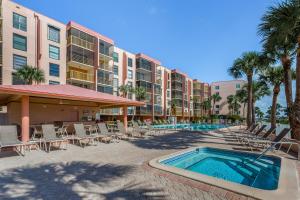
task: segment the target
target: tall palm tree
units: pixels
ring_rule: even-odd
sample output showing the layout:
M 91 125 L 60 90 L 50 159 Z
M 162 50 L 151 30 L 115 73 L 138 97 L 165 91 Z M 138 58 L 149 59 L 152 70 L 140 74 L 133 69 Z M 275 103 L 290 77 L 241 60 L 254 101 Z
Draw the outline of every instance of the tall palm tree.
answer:
M 237 97 L 239 102 L 243 105 L 243 117 L 245 117 L 245 109 L 247 102 L 247 90 L 245 89 L 241 89 L 237 91 L 236 94 Z
M 26 65 L 25 65 L 18 69 L 17 70 L 15 74 L 17 78 L 23 81 L 27 85 L 31 85 L 34 83 L 39 84 L 45 82 L 45 78 L 44 73 L 42 70 L 32 66 Z
M 269 56 L 275 60 L 280 60 L 282 65 L 284 69 L 284 77 L 285 93 L 288 113 L 289 121 L 290 125 L 292 129 L 292 137 L 295 138 L 297 133 L 297 138 L 300 139 L 300 65 L 300 59 L 299 50 L 297 52 L 297 76 L 295 106 L 293 106 L 292 93 L 292 88 L 291 57 L 294 55 L 297 44 L 299 49 L 300 43 L 299 37 L 300 33 L 299 19 L 300 13 L 299 0 L 288 0 L 275 5 L 270 7 L 261 19 L 262 21 L 258 28 L 258 32 L 262 37 L 262 41 L 263 45 L 264 53 Z M 297 131 L 295 128 L 294 123 L 297 123 Z
M 207 111 L 209 111 L 210 110 L 212 106 L 211 107 L 211 103 L 210 99 L 207 99 L 203 101 L 202 104 L 203 109 L 206 115 Z
M 268 85 L 263 82 L 259 81 L 253 81 L 252 88 L 253 86 L 252 103 L 252 107 L 251 105 L 252 111 L 252 122 L 255 123 L 255 106 L 256 102 L 260 100 L 261 98 L 265 96 L 269 96 L 271 95 L 271 91 L 269 89 Z M 248 87 L 247 84 L 243 87 Z
M 233 64 L 228 70 L 229 74 L 235 78 L 241 78 L 246 75 L 248 84 L 247 92 L 248 96 L 247 105 L 247 125 L 249 128 L 252 123 L 252 105 L 253 105 L 252 101 L 253 97 L 252 98 L 253 91 L 252 93 L 253 87 L 252 89 L 253 76 L 259 69 L 263 68 L 266 64 L 265 65 L 266 60 L 262 59 L 264 58 L 260 53 L 253 51 L 249 51 L 251 52 L 245 52 L 241 57 L 236 59 Z
M 271 127 L 276 127 L 276 118 L 277 102 L 278 94 L 279 96 L 281 86 L 284 82 L 284 71 L 283 67 L 279 66 L 280 67 L 270 67 L 263 71 L 261 73 L 259 76 L 259 80 L 263 82 L 272 86 L 273 86 L 273 92 L 271 109 L 270 118 L 271 123 Z M 292 78 L 295 79 L 295 72 L 296 71 L 292 70 Z
M 221 101 L 222 97 L 217 93 L 216 93 L 211 96 L 212 106 L 212 116 L 215 112 L 214 113 L 215 108 L 215 103 Z
M 143 87 L 135 87 L 137 88 L 133 89 L 133 91 L 135 94 L 137 100 L 141 101 L 145 100 L 146 96 L 146 89 Z M 134 117 L 135 109 L 132 116 L 132 120 L 134 120 Z M 136 109 L 136 107 L 133 108 Z

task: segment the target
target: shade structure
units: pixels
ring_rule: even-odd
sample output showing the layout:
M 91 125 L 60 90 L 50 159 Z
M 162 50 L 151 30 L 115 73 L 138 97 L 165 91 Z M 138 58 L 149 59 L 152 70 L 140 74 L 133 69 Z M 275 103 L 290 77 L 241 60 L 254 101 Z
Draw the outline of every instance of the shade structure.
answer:
M 22 96 L 27 96 L 32 97 L 32 101 L 48 101 L 59 100 L 59 104 L 67 103 L 71 104 L 73 103 L 78 104 L 78 102 L 84 103 L 85 102 L 89 102 L 88 106 L 93 106 L 101 108 L 120 107 L 127 106 L 143 106 L 145 103 L 128 99 L 108 94 L 95 91 L 70 85 L 2 85 L 0 88 L 0 103 L 3 105 L 12 100 L 16 100 Z M 67 100 L 64 103 L 63 100 Z

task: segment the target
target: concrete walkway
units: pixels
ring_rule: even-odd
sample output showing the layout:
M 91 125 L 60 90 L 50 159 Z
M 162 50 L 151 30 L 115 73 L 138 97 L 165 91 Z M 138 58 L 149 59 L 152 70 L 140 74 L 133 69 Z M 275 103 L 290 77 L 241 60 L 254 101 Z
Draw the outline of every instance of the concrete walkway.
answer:
M 202 190 L 192 184 L 185 184 L 185 181 L 177 181 L 167 176 L 161 174 L 147 166 L 147 162 L 151 159 L 193 146 L 200 146 L 198 145 L 219 147 L 232 146 L 225 141 L 220 133 L 215 133 L 206 134 L 202 133 L 178 132 L 173 131 L 166 135 L 128 141 L 121 141 L 117 143 L 106 144 L 100 143 L 96 146 L 91 146 L 84 148 L 74 145 L 69 145 L 67 150 L 56 150 L 49 153 L 42 151 L 32 151 L 27 153 L 25 157 L 17 156 L 2 152 L 0 160 L 0 199 L 93 199 L 105 199 L 109 200 L 126 199 L 152 199 L 156 200 L 163 199 L 212 199 L 214 200 L 243 198 L 247 200 L 247 197 L 219 193 Z

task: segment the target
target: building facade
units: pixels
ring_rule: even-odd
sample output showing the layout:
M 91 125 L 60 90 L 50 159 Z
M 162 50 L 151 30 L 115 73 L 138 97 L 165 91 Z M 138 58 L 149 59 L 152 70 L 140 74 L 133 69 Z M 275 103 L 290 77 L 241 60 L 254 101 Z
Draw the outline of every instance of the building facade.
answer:
M 209 99 L 210 95 L 219 92 L 222 97 L 222 101 L 226 100 L 226 95 L 235 93 L 237 84 L 244 85 L 243 81 L 221 82 L 214 82 L 211 89 L 210 85 L 193 79 L 176 69 L 171 70 L 156 59 L 142 53 L 134 54 L 116 46 L 114 40 L 75 22 L 71 21 L 66 24 L 62 23 L 8 0 L 0 0 L 1 5 L 0 44 L 0 84 L 10 85 L 15 84 L 25 84 L 14 75 L 15 71 L 24 65 L 29 65 L 43 70 L 45 75 L 45 84 L 68 84 L 118 96 L 122 96 L 133 100 L 139 100 L 145 102 L 145 106 L 128 108 L 128 114 L 143 120 L 148 119 L 152 120 L 176 116 L 180 120 L 188 120 L 210 114 L 210 110 L 203 108 L 203 102 Z M 124 96 L 120 90 L 121 85 L 127 85 L 133 88 L 140 87 L 146 89 L 146 97 L 142 99 L 133 92 L 129 92 Z M 99 114 L 107 119 L 114 119 L 123 114 L 121 109 L 100 109 Z M 219 114 L 228 114 L 225 101 L 217 105 Z
M 231 114 L 230 110 L 228 106 L 227 97 L 230 95 L 235 95 L 237 91 L 241 89 L 246 83 L 246 81 L 242 80 L 232 80 L 230 81 L 220 81 L 211 83 L 211 95 L 218 93 L 221 97 L 222 98 L 220 102 L 216 102 L 215 108 L 213 108 L 215 113 L 219 115 L 227 115 Z M 239 108 L 238 114 L 243 117 L 247 116 L 246 115 L 245 111 L 244 113 L 243 105 L 241 105 L 240 110 Z
M 18 80 L 14 73 L 19 68 L 24 65 L 28 65 L 43 69 L 45 76 L 45 84 L 66 84 L 66 25 L 8 0 L 3 0 L 1 8 L 1 63 L 1 68 L 0 72 L 1 76 L 0 82 L 5 85 L 18 84 L 22 84 L 22 81 Z

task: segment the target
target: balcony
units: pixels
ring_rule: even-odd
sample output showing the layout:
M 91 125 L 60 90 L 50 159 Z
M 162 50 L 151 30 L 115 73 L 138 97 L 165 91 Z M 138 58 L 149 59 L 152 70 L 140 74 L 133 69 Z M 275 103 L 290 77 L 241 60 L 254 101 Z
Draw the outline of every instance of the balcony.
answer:
M 93 83 L 94 81 L 94 75 L 92 74 L 85 73 L 77 71 L 71 70 L 68 72 L 67 73 L 67 79 L 73 79 L 81 81 L 89 82 Z
M 109 79 L 106 79 L 98 78 L 98 84 L 100 84 L 112 86 L 113 85 L 113 81 Z
M 108 63 L 99 63 L 99 68 L 110 72 L 113 72 L 113 66 L 112 66 Z
M 82 39 L 73 35 L 70 35 L 67 40 L 67 44 L 74 44 L 84 48 L 88 49 L 92 51 L 94 51 L 94 44 L 85 40 Z

